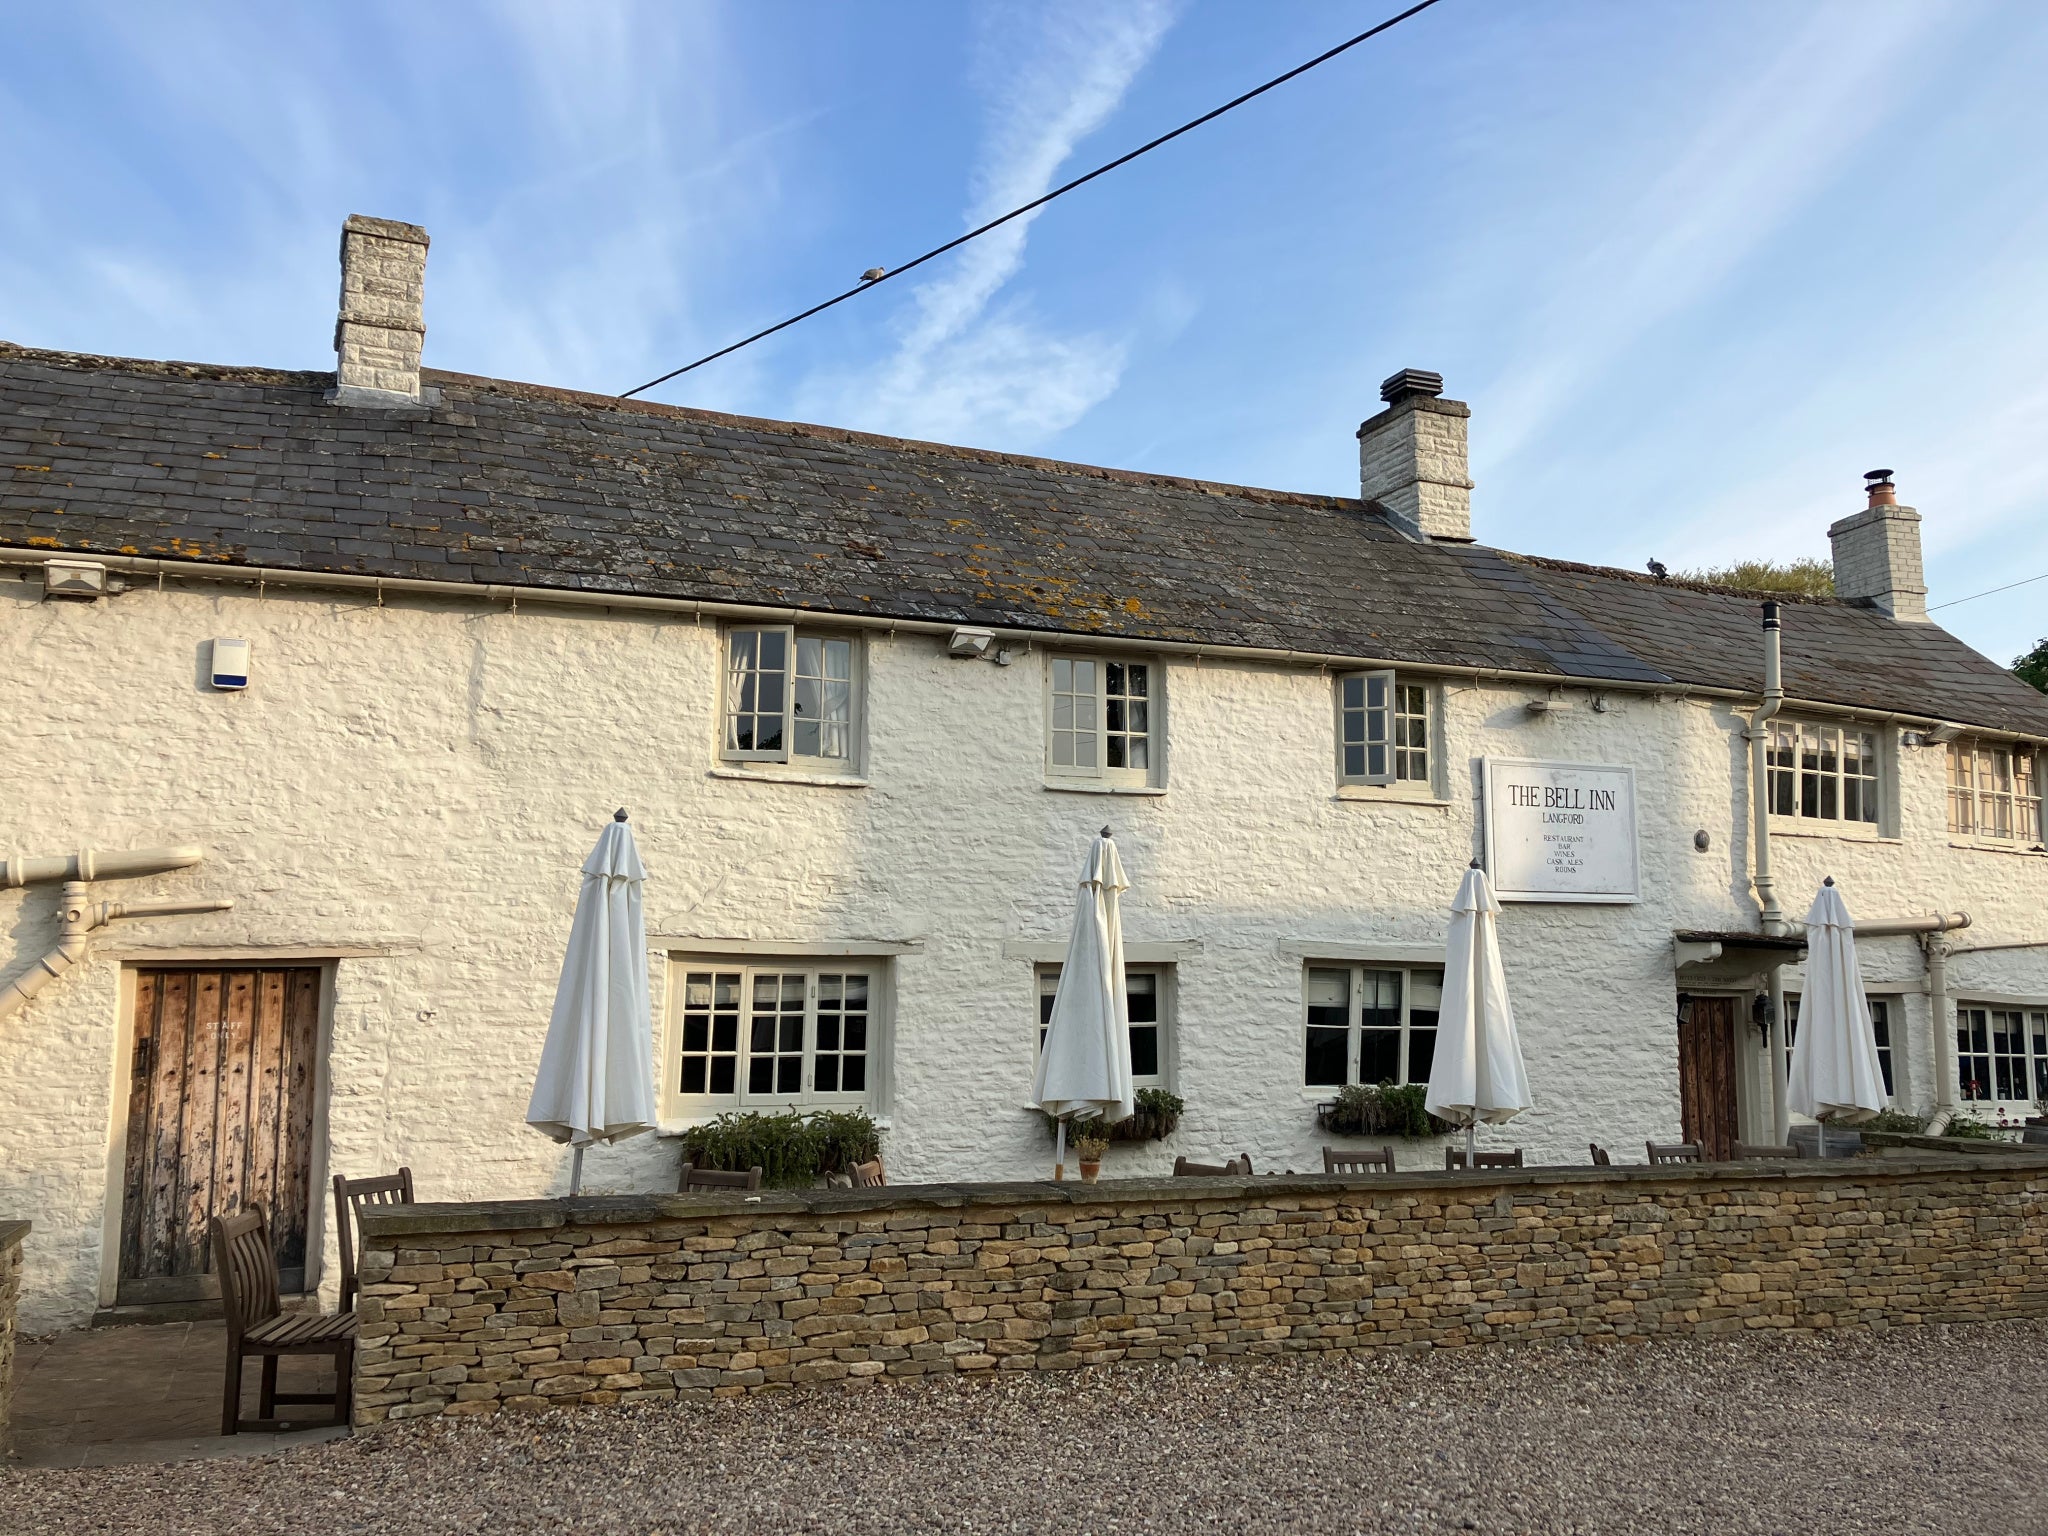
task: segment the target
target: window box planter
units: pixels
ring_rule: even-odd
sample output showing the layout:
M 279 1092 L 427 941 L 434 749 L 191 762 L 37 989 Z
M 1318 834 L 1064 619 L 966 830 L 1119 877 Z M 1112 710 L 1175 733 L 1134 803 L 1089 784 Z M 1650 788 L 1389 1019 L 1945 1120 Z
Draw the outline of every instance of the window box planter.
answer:
M 1374 1085 L 1353 1085 L 1342 1089 L 1334 1100 L 1320 1102 L 1315 1109 L 1318 1128 L 1332 1135 L 1420 1138 L 1448 1135 L 1454 1128 L 1451 1123 L 1428 1113 L 1423 1104 L 1427 1093 L 1423 1084 L 1400 1086 L 1384 1083 Z
M 1089 1122 L 1078 1122 L 1088 1126 L 1092 1134 L 1110 1142 L 1130 1142 L 1163 1141 L 1177 1129 L 1185 1103 L 1177 1096 L 1160 1089 L 1144 1088 L 1135 1092 L 1136 1109 L 1132 1115 L 1104 1128 Z M 1056 1120 L 1040 1112 L 1049 1134 L 1056 1134 Z M 1076 1123 L 1070 1122 L 1070 1137 L 1077 1135 Z

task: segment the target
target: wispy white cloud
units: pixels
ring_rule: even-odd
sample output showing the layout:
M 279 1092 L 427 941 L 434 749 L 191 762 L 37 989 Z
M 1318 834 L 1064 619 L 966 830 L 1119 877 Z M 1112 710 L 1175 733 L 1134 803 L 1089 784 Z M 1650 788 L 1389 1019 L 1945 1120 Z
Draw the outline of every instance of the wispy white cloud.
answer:
M 947 256 L 939 274 L 915 286 L 893 352 L 874 368 L 814 375 L 799 391 L 799 414 L 926 438 L 1034 443 L 1067 428 L 1115 389 L 1126 358 L 1124 340 L 1101 333 L 1057 334 L 1021 299 L 998 303 L 1000 293 L 1022 269 L 1033 212 Z M 1174 21 L 1172 0 L 1131 0 L 1118 5 L 1069 0 L 1057 6 L 994 11 L 985 24 L 976 75 L 987 104 L 987 126 L 964 223 L 969 229 L 1049 191 L 1074 150 L 1112 115 Z
M 1589 224 L 1609 221 L 1605 237 L 1570 249 L 1554 270 L 1516 273 L 1517 288 L 1542 295 L 1488 393 L 1484 455 L 1494 466 L 1510 461 L 1606 369 L 1668 317 L 1698 304 L 1754 254 L 1897 106 L 1899 76 L 1913 67 L 1918 46 L 1943 22 L 1940 8 L 1860 7 L 1818 10 L 1768 66 L 1719 98 L 1681 146 L 1646 145 L 1644 188 L 1609 199 L 1585 198 L 1579 216 Z

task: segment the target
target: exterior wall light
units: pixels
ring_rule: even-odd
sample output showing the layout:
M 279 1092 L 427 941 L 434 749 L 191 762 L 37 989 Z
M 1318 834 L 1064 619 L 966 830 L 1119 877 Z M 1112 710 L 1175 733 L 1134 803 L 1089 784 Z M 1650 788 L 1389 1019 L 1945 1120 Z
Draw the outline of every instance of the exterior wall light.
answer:
M 948 653 L 954 657 L 964 659 L 979 659 L 987 653 L 994 640 L 993 632 L 987 628 L 964 627 L 953 630 L 948 640 Z
M 1676 1020 L 1681 1026 L 1688 1025 L 1692 1019 L 1694 1007 L 1694 1000 L 1691 994 L 1686 992 L 1680 992 L 1677 997 Z

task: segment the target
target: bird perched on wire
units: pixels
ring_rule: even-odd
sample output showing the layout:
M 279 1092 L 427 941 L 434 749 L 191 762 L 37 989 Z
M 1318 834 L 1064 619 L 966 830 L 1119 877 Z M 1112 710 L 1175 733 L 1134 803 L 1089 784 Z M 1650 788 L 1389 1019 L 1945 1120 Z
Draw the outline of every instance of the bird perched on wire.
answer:
M 1668 574 L 1668 568 L 1659 560 L 1652 558 L 1647 563 L 1647 569 L 1654 579 L 1660 581 L 1665 580 Z
M 878 281 L 887 275 L 887 269 L 879 266 L 868 269 L 861 274 L 861 282 L 872 283 Z

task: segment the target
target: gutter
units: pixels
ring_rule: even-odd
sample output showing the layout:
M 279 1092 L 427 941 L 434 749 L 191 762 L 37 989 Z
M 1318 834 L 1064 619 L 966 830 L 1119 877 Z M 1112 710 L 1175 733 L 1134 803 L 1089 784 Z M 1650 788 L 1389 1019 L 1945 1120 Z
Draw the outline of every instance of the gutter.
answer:
M 112 852 L 85 850 L 73 855 L 28 858 L 10 856 L 0 868 L 0 889 L 22 887 L 39 881 L 62 880 L 60 938 L 30 969 L 0 987 L 0 1019 L 7 1018 L 86 957 L 89 935 L 110 922 L 126 918 L 218 911 L 233 908 L 233 900 L 182 901 L 175 899 L 147 899 L 122 902 L 89 901 L 90 885 L 96 879 L 131 878 L 192 866 L 204 858 L 204 850 L 191 846 Z

